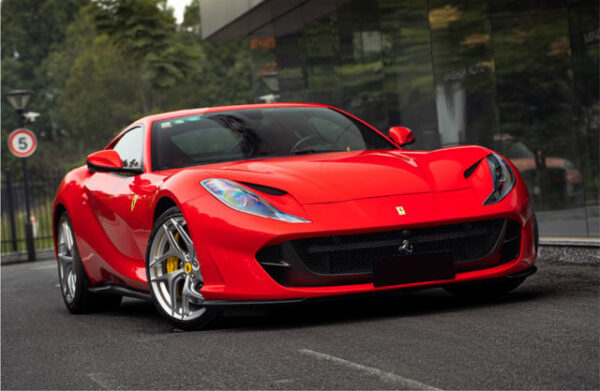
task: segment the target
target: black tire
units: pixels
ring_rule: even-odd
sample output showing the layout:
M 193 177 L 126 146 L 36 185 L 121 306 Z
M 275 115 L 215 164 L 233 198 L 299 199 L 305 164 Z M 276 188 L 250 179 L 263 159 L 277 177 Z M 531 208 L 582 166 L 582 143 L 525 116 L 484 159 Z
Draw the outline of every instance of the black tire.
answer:
M 188 331 L 203 329 L 207 328 L 214 324 L 220 317 L 221 311 L 214 308 L 200 306 L 200 310 L 204 310 L 198 317 L 183 320 L 175 318 L 172 314 L 166 311 L 160 303 L 152 283 L 149 264 L 151 259 L 151 253 L 154 242 L 158 233 L 162 231 L 163 225 L 174 218 L 178 218 L 183 219 L 183 216 L 177 207 L 171 207 L 160 216 L 155 223 L 150 236 L 146 253 L 146 274 L 148 283 L 148 287 L 151 293 L 154 304 L 161 316 L 167 320 L 177 328 Z
M 72 248 L 69 253 L 72 258 L 72 269 L 76 279 L 74 285 L 75 291 L 72 295 L 72 299 L 67 297 L 65 293 L 65 282 L 61 275 L 61 261 L 59 255 L 58 266 L 58 273 L 62 296 L 66 307 L 72 314 L 79 314 L 100 311 L 115 309 L 120 305 L 122 298 L 120 295 L 102 295 L 89 292 L 88 289 L 91 285 L 80 258 L 76 241 L 71 222 L 67 212 L 64 212 L 61 216 L 57 228 L 56 242 L 57 249 L 59 239 L 60 231 L 64 223 L 69 227 L 72 237 Z
M 518 278 L 490 280 L 448 285 L 444 287 L 445 290 L 457 296 L 469 296 L 473 297 L 478 296 L 483 296 L 487 297 L 503 295 L 517 288 L 525 280 L 524 276 L 523 278 Z
M 534 233 L 533 231 L 534 237 L 534 244 L 536 253 L 538 253 L 539 247 L 539 229 L 537 219 L 537 218 L 534 214 Z

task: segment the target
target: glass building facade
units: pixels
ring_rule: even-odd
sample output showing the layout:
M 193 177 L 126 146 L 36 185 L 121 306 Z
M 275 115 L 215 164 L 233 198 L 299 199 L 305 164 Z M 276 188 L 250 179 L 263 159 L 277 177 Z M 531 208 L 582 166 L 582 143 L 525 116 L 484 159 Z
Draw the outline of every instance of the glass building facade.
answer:
M 504 154 L 519 168 L 527 183 L 533 199 L 543 237 L 598 237 L 600 225 L 599 140 L 600 107 L 599 94 L 599 9 L 597 0 L 486 0 L 352 0 L 327 3 L 330 9 L 323 14 L 323 3 L 318 1 L 301 2 L 280 15 L 276 12 L 277 0 L 261 4 L 263 14 L 272 15 L 255 29 L 237 29 L 237 39 L 248 39 L 252 53 L 255 97 L 257 101 L 306 102 L 326 103 L 345 109 L 384 131 L 394 124 L 413 129 L 417 142 L 410 148 L 429 150 L 452 145 L 475 144 L 487 146 Z

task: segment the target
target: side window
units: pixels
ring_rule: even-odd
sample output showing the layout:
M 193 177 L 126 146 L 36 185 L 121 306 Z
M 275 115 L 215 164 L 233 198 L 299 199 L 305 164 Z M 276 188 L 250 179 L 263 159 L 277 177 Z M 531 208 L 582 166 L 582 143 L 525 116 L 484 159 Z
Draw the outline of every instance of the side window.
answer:
M 137 127 L 124 134 L 116 143 L 113 148 L 119 155 L 125 168 L 142 168 L 143 142 L 143 130 L 141 127 Z

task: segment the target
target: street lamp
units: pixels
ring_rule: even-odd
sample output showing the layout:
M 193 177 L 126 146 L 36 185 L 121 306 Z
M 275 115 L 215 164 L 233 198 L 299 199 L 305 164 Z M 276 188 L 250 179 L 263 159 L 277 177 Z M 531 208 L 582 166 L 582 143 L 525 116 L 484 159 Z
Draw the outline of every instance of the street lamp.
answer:
M 14 90 L 7 93 L 6 96 L 9 103 L 18 114 L 19 112 L 19 120 L 22 121 L 21 114 L 23 112 L 29 101 L 32 93 L 28 90 Z M 21 124 L 18 126 L 22 126 Z
M 29 199 L 28 176 L 26 162 L 27 158 L 21 158 L 23 170 L 23 176 L 25 195 L 26 212 L 25 227 L 27 252 L 29 261 L 35 261 L 35 250 L 33 238 L 33 231 L 31 221 L 31 217 Z M 32 93 L 28 90 L 14 90 L 7 93 L 6 97 L 9 103 L 17 113 L 18 117 L 18 124 L 19 128 L 22 128 L 24 124 L 24 110 L 29 102 Z
M 270 103 L 277 102 L 280 96 L 279 93 L 279 87 L 278 72 L 269 72 L 271 73 L 266 73 L 259 76 L 271 93 L 266 95 L 261 96 L 258 98 L 266 103 Z

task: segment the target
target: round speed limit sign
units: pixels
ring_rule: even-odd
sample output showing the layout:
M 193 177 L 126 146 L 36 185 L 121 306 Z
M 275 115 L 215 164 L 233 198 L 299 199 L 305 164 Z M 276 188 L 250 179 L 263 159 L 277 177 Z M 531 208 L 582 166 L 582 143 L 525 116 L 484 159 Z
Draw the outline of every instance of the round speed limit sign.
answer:
M 34 133 L 27 129 L 18 129 L 10 133 L 8 143 L 10 151 L 16 156 L 21 158 L 25 158 L 31 156 L 35 152 L 37 145 L 37 141 Z

